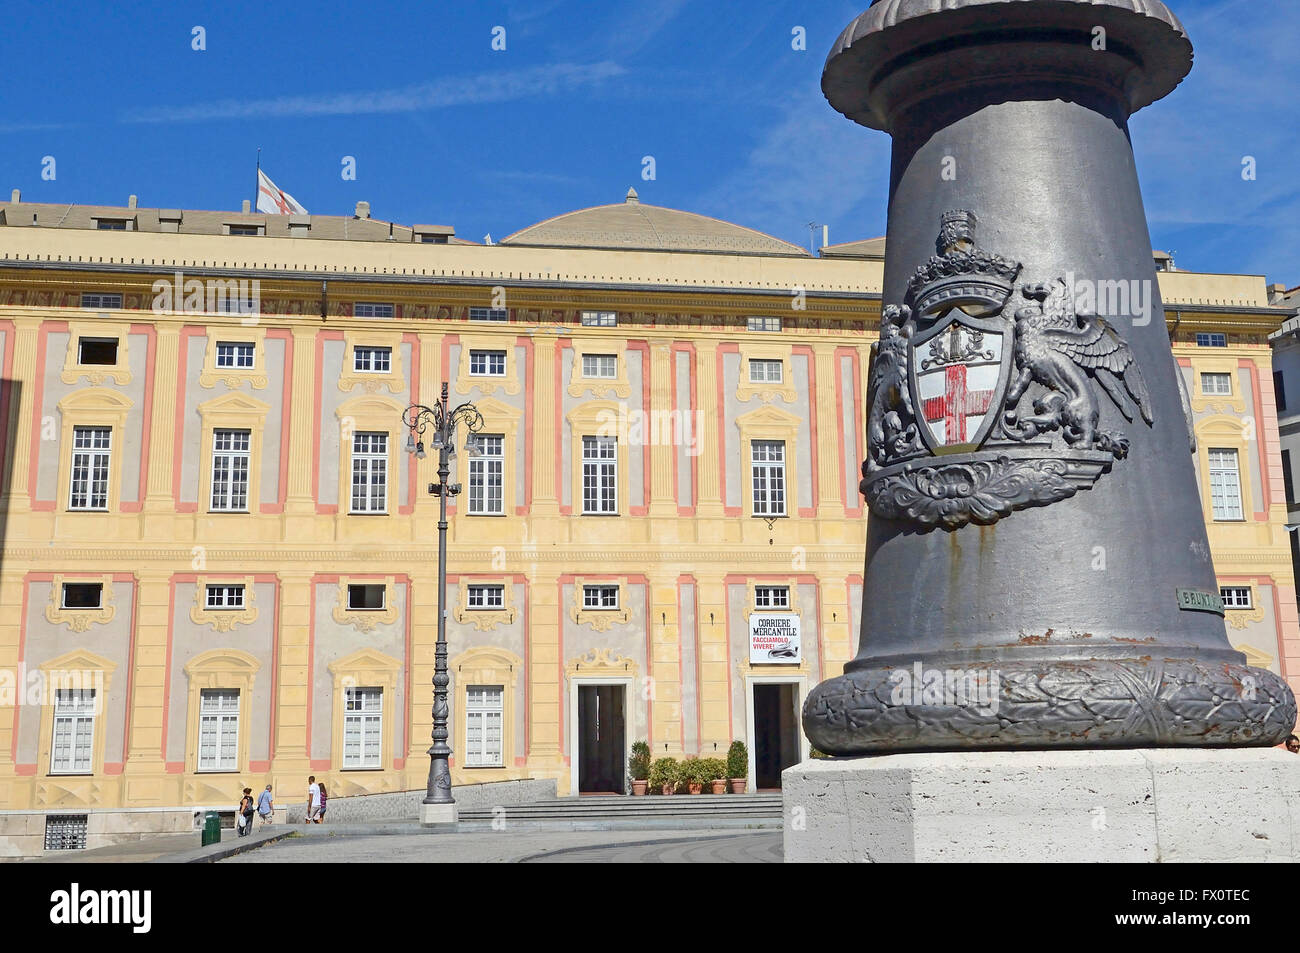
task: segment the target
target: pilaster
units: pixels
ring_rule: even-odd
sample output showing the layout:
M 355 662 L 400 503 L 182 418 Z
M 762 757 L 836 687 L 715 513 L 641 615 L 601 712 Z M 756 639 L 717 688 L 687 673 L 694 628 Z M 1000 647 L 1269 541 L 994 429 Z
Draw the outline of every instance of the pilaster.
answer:
M 143 504 L 143 533 L 146 539 L 169 540 L 175 536 L 175 501 L 173 497 L 173 482 L 176 478 L 174 453 L 176 445 L 176 411 L 178 386 L 179 326 L 161 323 L 156 329 L 155 360 L 150 427 L 150 445 L 145 498 Z
M 131 690 L 129 701 L 127 748 L 124 769 L 124 799 L 133 806 L 145 806 L 165 803 L 168 792 L 164 791 L 165 773 L 163 739 L 166 720 L 167 662 L 172 626 L 172 588 L 170 572 L 151 570 L 136 573 L 136 604 L 133 614 Z
M 653 574 L 649 577 L 651 656 L 649 663 L 650 682 L 648 695 L 650 700 L 652 749 L 658 756 L 663 754 L 677 756 L 682 755 L 682 690 L 680 628 L 678 605 L 678 580 L 676 575 Z
M 310 761 L 307 715 L 308 711 L 312 607 L 315 596 L 311 573 L 303 571 L 280 573 L 280 626 L 274 706 L 277 713 L 275 727 L 272 772 L 277 789 L 294 790 L 304 789 Z

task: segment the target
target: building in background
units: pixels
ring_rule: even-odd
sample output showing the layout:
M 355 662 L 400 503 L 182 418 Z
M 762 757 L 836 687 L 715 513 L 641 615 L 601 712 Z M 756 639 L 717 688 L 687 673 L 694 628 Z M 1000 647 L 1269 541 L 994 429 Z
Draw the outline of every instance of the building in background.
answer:
M 39 852 L 46 835 L 98 844 L 145 829 L 188 829 L 195 809 L 233 806 L 245 785 L 293 799 L 310 773 L 327 779 L 332 797 L 423 788 L 427 774 L 436 618 L 436 454 L 409 456 L 400 412 L 449 384 L 453 402 L 473 401 L 486 422 L 470 453 L 459 437 L 448 561 L 453 770 L 456 783 L 555 776 L 562 792 L 623 790 L 627 747 L 643 738 L 657 755 L 724 754 L 733 738 L 750 745 L 751 786 L 776 787 L 780 769 L 808 753 L 797 719 L 805 692 L 852 658 L 861 614 L 863 390 L 880 304 L 884 239 L 827 246 L 819 255 L 735 224 L 639 202 L 632 190 L 622 202 L 550 218 L 489 247 L 460 241 L 447 226 L 401 227 L 371 219 L 365 202 L 351 218 L 21 203 L 0 204 L 0 349 L 4 367 L 0 670 L 45 674 L 62 686 L 0 716 L 0 852 Z M 1174 272 L 1170 259 L 1159 280 L 1196 420 L 1198 472 L 1233 645 L 1300 687 L 1300 656 L 1267 333 L 1279 322 L 1259 277 Z
M 1295 491 L 1296 466 L 1300 466 L 1300 313 L 1300 287 L 1288 289 L 1283 285 L 1272 285 L 1269 290 L 1270 302 L 1282 313 L 1281 325 L 1268 337 L 1272 348 L 1272 371 L 1281 449 L 1279 465 L 1281 469 L 1288 515 L 1287 519 L 1294 571 L 1300 576 L 1300 504 Z

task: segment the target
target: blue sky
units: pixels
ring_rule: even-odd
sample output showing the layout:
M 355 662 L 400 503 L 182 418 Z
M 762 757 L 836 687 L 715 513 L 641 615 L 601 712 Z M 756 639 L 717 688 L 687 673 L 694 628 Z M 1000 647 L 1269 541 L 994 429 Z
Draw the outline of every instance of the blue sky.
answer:
M 314 213 L 350 214 L 358 199 L 370 200 L 374 217 L 406 223 L 452 224 L 463 238 L 501 237 L 529 224 L 575 208 L 619 201 L 633 184 L 644 201 L 714 215 L 808 245 L 808 222 L 828 223 L 833 243 L 884 233 L 889 138 L 840 118 L 820 97 L 819 74 L 830 43 L 867 2 L 758 3 L 735 0 L 503 0 L 492 2 L 305 3 L 284 9 L 262 2 L 115 4 L 6 1 L 7 80 L 0 88 L 0 188 L 20 188 L 27 200 L 122 205 L 131 192 L 149 207 L 235 208 L 253 193 L 255 152 L 260 145 L 264 170 Z M 1196 45 L 1196 68 L 1176 93 L 1135 116 L 1131 129 L 1155 246 L 1175 251 L 1180 268 L 1259 274 L 1291 286 L 1300 284 L 1300 198 L 1296 154 L 1300 115 L 1296 66 L 1300 26 L 1294 0 L 1170 0 Z M 794 26 L 806 28 L 807 51 L 790 49 Z M 1242 181 L 1242 157 L 1256 158 L 1257 179 Z M 41 160 L 55 156 L 57 179 L 43 182 Z M 344 155 L 356 158 L 356 181 L 340 177 Z M 491 49 L 493 27 L 505 26 L 506 51 Z M 655 157 L 656 180 L 642 180 L 642 156 Z M 206 51 L 190 49 L 195 25 L 206 30 Z

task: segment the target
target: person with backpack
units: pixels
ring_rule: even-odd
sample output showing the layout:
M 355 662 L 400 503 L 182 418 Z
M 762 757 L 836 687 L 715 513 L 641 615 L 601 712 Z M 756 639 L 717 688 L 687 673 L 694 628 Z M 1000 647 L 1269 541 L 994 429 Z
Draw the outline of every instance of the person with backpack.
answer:
M 236 820 L 237 836 L 246 836 L 251 830 L 253 817 L 255 810 L 254 801 L 251 795 L 251 788 L 244 788 L 242 797 L 239 806 Z

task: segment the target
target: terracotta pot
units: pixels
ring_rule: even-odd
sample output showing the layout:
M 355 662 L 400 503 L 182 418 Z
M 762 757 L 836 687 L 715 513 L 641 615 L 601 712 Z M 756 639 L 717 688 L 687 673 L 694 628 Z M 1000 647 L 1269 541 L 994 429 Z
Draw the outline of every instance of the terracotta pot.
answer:
M 633 779 L 631 783 L 633 795 L 647 795 L 648 781 L 646 780 L 641 780 Z
M 674 794 L 675 789 L 675 785 L 670 783 L 664 783 L 661 788 L 661 794 L 666 796 Z
M 710 781 L 711 787 L 711 793 L 715 795 L 721 795 L 726 793 L 727 781 L 722 779 L 719 779 Z
M 701 782 L 688 782 L 688 789 L 690 794 L 695 795 L 701 794 L 703 786 Z
M 746 790 L 747 778 L 734 778 L 730 780 L 731 794 L 744 794 Z

